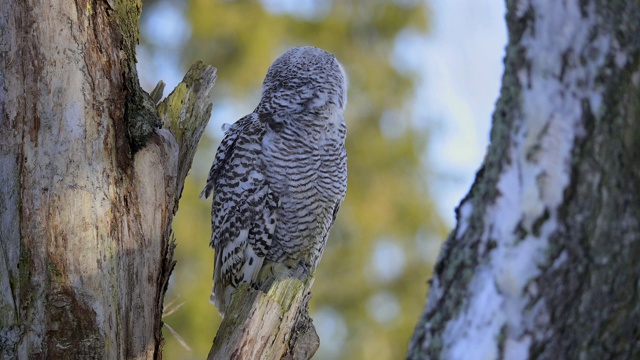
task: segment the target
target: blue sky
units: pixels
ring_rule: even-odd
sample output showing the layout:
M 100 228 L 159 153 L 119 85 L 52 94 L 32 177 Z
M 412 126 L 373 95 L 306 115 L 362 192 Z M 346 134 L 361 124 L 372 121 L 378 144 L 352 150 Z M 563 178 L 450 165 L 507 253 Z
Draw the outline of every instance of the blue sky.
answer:
M 420 51 L 423 62 L 423 82 L 418 91 L 418 118 L 425 118 L 434 123 L 437 130 L 430 140 L 428 152 L 428 163 L 436 173 L 430 186 L 440 211 L 451 226 L 455 223 L 453 210 L 468 191 L 481 164 L 488 144 L 492 112 L 498 96 L 503 68 L 502 60 L 507 39 L 504 17 L 505 9 L 503 1 L 487 0 L 434 0 L 428 2 L 432 12 L 432 29 Z

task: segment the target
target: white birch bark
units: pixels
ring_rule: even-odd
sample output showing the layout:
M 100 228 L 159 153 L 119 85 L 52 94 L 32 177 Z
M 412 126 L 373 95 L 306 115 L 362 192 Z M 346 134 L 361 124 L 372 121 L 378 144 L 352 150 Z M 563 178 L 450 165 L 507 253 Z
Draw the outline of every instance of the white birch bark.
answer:
M 501 94 L 494 114 L 490 148 L 470 192 L 457 209 L 457 225 L 445 244 L 435 269 L 425 311 L 420 319 L 410 345 L 408 359 L 625 359 L 640 358 L 640 220 L 640 6 L 638 1 L 571 0 L 567 1 L 523 0 L 507 2 L 509 36 Z

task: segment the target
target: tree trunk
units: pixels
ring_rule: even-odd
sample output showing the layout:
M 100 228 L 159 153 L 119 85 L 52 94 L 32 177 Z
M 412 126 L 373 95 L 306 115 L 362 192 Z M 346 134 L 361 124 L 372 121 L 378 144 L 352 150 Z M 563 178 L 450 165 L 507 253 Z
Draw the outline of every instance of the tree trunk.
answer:
M 175 91 L 156 109 L 154 101 L 140 89 L 135 66 L 135 46 L 138 41 L 138 23 L 141 1 L 121 1 L 3 0 L 0 14 L 0 359 L 63 358 L 161 358 L 162 303 L 172 265 L 171 225 L 185 177 L 211 109 L 208 94 L 215 80 L 215 69 L 201 64 L 195 65 Z
M 425 311 L 420 319 L 410 345 L 408 359 L 640 359 L 640 173 L 640 2 L 594 0 L 570 1 L 525 0 L 508 2 L 507 22 L 509 33 L 501 95 L 494 114 L 490 148 L 470 192 L 457 209 L 457 225 L 445 244 L 435 269 Z
M 233 293 L 229 307 L 217 333 L 207 360 L 280 360 L 309 360 L 319 348 L 319 338 L 308 312 L 308 304 L 313 277 L 308 278 L 303 281 L 296 278 L 288 277 L 281 279 L 277 279 L 266 291 L 253 289 L 247 283 L 243 284 Z

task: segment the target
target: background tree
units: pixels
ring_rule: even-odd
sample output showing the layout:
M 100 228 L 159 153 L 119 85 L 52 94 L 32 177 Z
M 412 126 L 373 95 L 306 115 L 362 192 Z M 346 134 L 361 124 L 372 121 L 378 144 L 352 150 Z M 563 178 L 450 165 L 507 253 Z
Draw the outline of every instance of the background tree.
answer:
M 274 1 L 193 1 L 182 4 L 167 1 L 145 2 L 142 21 L 144 52 L 156 60 L 179 55 L 183 65 L 200 58 L 219 67 L 219 79 L 214 91 L 214 115 L 211 121 L 212 131 L 206 134 L 186 183 L 180 211 L 175 220 L 177 267 L 166 299 L 185 304 L 165 321 L 193 348 L 192 358 L 206 357 L 219 322 L 217 311 L 209 302 L 214 251 L 207 249 L 210 232 L 210 204 L 198 199 L 219 139 L 221 123 L 235 121 L 252 110 L 258 101 L 261 82 L 271 62 L 285 49 L 299 45 L 316 45 L 334 53 L 346 67 L 350 78 L 350 90 L 346 116 L 348 124 L 349 185 L 347 197 L 316 275 L 311 298 L 312 315 L 325 345 L 315 358 L 375 359 L 397 359 L 405 355 L 408 341 L 422 307 L 430 265 L 423 243 L 444 238 L 445 228 L 426 190 L 426 172 L 422 166 L 428 132 L 413 128 L 410 104 L 415 86 L 415 74 L 402 71 L 393 61 L 397 39 L 404 34 L 423 34 L 427 31 L 426 6 L 421 1 L 304 1 L 312 7 L 287 9 L 277 7 Z M 187 30 L 170 30 L 183 34 L 166 49 L 167 43 L 158 44 L 158 33 L 175 21 L 182 21 Z M 190 355 L 167 333 L 166 358 L 184 358 Z M 322 329 L 334 329 L 324 338 Z M 173 17 L 182 12 L 185 16 L 178 20 Z
M 509 37 L 501 95 L 494 114 L 489 152 L 472 188 L 457 210 L 458 223 L 446 243 L 436 266 L 426 308 L 412 340 L 408 359 L 455 359 L 478 358 L 521 359 L 634 359 L 640 357 L 640 291 L 640 264 L 640 171 L 637 165 L 640 152 L 640 4 L 636 1 L 530 1 L 507 1 Z
M 160 357 L 162 346 L 161 321 L 164 295 L 172 267 L 171 224 L 186 175 L 198 142 L 212 110 L 208 95 L 215 79 L 215 69 L 200 63 L 191 68 L 185 79 L 156 111 L 155 102 L 161 96 L 156 92 L 152 98 L 140 89 L 135 64 L 135 46 L 138 40 L 139 1 L 92 2 L 3 0 L 0 14 L 0 359 L 50 358 L 54 359 L 87 358 L 112 359 Z

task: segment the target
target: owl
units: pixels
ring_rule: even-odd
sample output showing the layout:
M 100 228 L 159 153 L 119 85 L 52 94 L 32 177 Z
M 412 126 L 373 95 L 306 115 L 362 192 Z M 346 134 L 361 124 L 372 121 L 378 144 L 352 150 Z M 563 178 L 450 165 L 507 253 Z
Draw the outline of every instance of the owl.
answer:
M 343 114 L 347 101 L 347 78 L 343 68 L 334 55 L 318 48 L 306 46 L 288 50 L 271 64 L 263 83 L 260 101 L 254 111 L 231 125 L 223 126 L 225 135 L 218 149 L 201 197 L 208 198 L 212 193 L 212 235 L 210 244 L 215 250 L 212 301 L 223 316 L 229 304 L 232 292 L 242 283 L 247 282 L 257 289 L 279 277 L 294 276 L 302 277 L 313 273 L 318 265 L 330 231 L 346 192 L 347 183 L 346 126 Z

